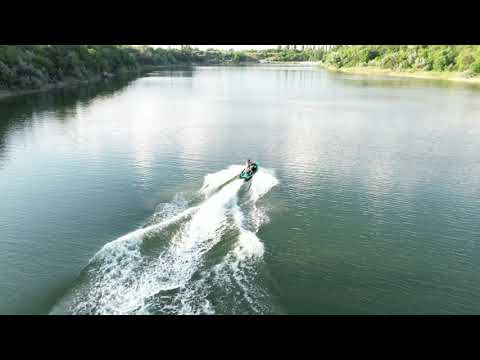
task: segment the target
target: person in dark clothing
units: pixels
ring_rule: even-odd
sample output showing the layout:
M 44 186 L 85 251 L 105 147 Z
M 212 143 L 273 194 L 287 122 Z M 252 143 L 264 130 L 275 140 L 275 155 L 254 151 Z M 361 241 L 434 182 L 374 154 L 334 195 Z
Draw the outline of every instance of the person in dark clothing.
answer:
M 249 174 L 251 174 L 253 172 L 252 169 L 252 162 L 249 158 L 246 163 L 246 167 L 244 171 Z

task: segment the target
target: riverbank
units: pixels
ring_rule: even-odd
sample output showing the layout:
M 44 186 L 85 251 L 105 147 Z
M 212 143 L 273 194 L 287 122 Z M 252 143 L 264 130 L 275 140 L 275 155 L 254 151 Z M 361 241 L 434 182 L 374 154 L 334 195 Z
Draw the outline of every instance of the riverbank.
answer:
M 49 91 L 55 89 L 78 86 L 109 79 L 120 76 L 131 76 L 137 74 L 139 75 L 151 72 L 157 70 L 172 68 L 173 69 L 186 68 L 194 66 L 240 66 L 255 65 L 259 62 L 246 61 L 236 63 L 228 62 L 220 62 L 208 64 L 202 63 L 180 64 L 158 65 L 146 65 L 139 69 L 134 71 L 123 71 L 115 74 L 109 73 L 98 75 L 85 79 L 71 79 L 56 83 L 47 84 L 34 89 L 0 89 L 0 100 L 5 98 Z
M 348 74 L 371 75 L 383 75 L 393 77 L 416 78 L 420 79 L 443 80 L 476 84 L 480 84 L 480 76 L 470 76 L 466 73 L 458 72 L 442 72 L 426 71 L 404 70 L 393 70 L 370 66 L 360 67 L 348 67 L 338 68 L 316 61 L 294 61 L 290 62 L 272 61 L 260 61 L 255 63 L 249 62 L 243 62 L 236 64 L 230 63 L 204 64 L 191 64 L 191 66 L 224 66 L 228 65 L 232 66 L 253 65 L 257 64 L 266 65 L 295 65 L 320 66 L 329 71 Z M 145 66 L 138 70 L 113 74 L 109 73 L 95 76 L 87 79 L 76 79 L 68 80 L 52 84 L 48 84 L 35 89 L 0 89 L 0 100 L 5 98 L 42 92 L 68 87 L 74 87 L 115 77 L 122 76 L 145 73 L 159 69 L 166 68 L 175 68 L 189 66 L 188 65 L 167 65 Z
M 109 79 L 121 76 L 133 76 L 131 75 L 146 73 L 168 67 L 185 67 L 185 65 L 164 65 L 152 66 L 148 65 L 134 71 L 123 71 L 115 74 L 109 73 L 101 74 L 84 79 L 71 79 L 63 81 L 57 83 L 47 84 L 34 89 L 0 89 L 0 100 L 9 97 L 25 95 L 49 91 L 54 89 L 58 89 L 79 86 L 104 80 L 109 80 Z
M 380 75 L 395 77 L 403 77 L 423 79 L 444 80 L 460 82 L 480 84 L 480 76 L 470 76 L 466 73 L 458 72 L 444 72 L 426 71 L 404 70 L 397 70 L 385 69 L 377 67 L 368 66 L 362 67 L 355 67 L 337 68 L 323 64 L 319 64 L 324 68 L 330 71 L 351 74 Z
M 58 89 L 68 87 L 72 87 L 76 86 L 83 85 L 93 82 L 97 82 L 105 78 L 99 76 L 97 77 L 88 79 L 80 80 L 75 80 L 65 81 L 53 84 L 48 84 L 35 89 L 0 89 L 0 100 L 5 98 L 24 95 L 31 94 L 48 91 L 55 89 Z
M 320 65 L 320 62 L 316 61 L 277 61 L 265 60 L 261 60 L 260 59 L 259 64 L 274 65 Z

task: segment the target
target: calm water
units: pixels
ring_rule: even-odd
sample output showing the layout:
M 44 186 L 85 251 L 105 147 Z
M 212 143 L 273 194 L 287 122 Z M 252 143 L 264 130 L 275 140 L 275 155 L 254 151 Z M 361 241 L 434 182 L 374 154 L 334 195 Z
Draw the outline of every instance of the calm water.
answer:
M 202 67 L 154 72 L 143 77 L 0 100 L 0 314 L 112 313 L 157 314 L 211 313 L 226 314 L 480 314 L 480 89 L 472 86 L 434 81 L 332 74 L 313 67 L 254 66 L 250 67 Z M 250 184 L 237 180 L 218 187 L 238 173 L 245 158 L 254 158 L 261 166 Z

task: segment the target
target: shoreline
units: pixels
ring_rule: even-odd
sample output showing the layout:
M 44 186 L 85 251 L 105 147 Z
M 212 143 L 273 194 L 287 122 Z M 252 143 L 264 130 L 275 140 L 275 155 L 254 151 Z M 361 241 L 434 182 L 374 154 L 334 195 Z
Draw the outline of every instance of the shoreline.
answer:
M 121 76 L 145 73 L 151 72 L 157 69 L 194 66 L 223 66 L 228 65 L 232 66 L 253 65 L 304 65 L 319 66 L 328 71 L 337 73 L 361 75 L 381 75 L 400 78 L 409 78 L 433 80 L 439 80 L 463 83 L 476 84 L 480 84 L 480 75 L 470 77 L 466 77 L 464 73 L 456 72 L 411 71 L 407 70 L 397 70 L 385 69 L 371 66 L 339 68 L 327 65 L 317 61 L 290 62 L 270 61 L 260 61 L 255 63 L 225 64 L 177 64 L 167 65 L 147 66 L 136 71 L 130 71 L 126 73 L 107 74 L 106 76 L 98 75 L 91 78 L 79 80 L 68 80 L 53 84 L 48 84 L 36 89 L 0 89 L 0 100 L 11 97 L 31 94 L 48 91 L 56 89 L 79 86 Z
M 263 65 L 320 65 L 322 64 L 318 61 L 286 61 L 288 62 L 282 61 L 264 61 L 260 60 L 258 63 L 258 64 Z
M 139 75 L 162 69 L 175 68 L 186 68 L 194 66 L 241 66 L 255 64 L 259 63 L 246 62 L 233 64 L 234 63 L 228 63 L 204 64 L 199 63 L 183 64 L 157 65 L 147 65 L 135 71 L 122 72 L 113 74 L 99 75 L 90 78 L 84 79 L 67 80 L 51 84 L 47 84 L 35 89 L 0 89 L 0 100 L 12 97 L 45 92 L 56 89 L 69 88 L 88 84 L 119 77 L 120 76 L 124 76 Z
M 423 71 L 406 71 L 386 69 L 375 67 L 359 67 L 337 68 L 328 65 L 319 64 L 328 71 L 348 74 L 369 75 L 383 75 L 391 77 L 397 77 L 410 78 L 434 80 L 440 80 L 476 84 L 480 84 L 480 76 L 466 77 L 464 73 L 456 72 L 445 72 Z
M 100 77 L 98 78 L 94 78 L 82 80 L 70 81 L 65 81 L 53 84 L 48 84 L 36 89 L 15 89 L 11 90 L 7 89 L 0 90 L 0 100 L 11 97 L 31 94 L 49 91 L 51 90 L 64 88 L 69 87 L 73 87 L 81 85 L 85 85 L 89 83 L 101 81 L 103 79 Z
M 135 71 L 122 72 L 113 74 L 98 75 L 85 79 L 68 80 L 52 84 L 47 84 L 35 89 L 0 89 L 0 100 L 12 97 L 45 92 L 56 89 L 68 88 L 72 88 L 77 86 L 86 85 L 90 83 L 95 83 L 103 80 L 107 80 L 121 76 L 139 75 L 143 73 L 148 73 L 157 69 L 173 67 L 184 67 L 189 65 L 182 65 L 177 64 L 173 65 L 168 65 L 146 66 Z

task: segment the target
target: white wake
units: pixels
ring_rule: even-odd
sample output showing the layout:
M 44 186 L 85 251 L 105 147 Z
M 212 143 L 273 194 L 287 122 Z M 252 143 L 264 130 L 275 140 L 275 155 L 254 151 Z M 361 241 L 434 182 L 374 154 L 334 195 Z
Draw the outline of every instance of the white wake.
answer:
M 125 235 L 107 244 L 94 255 L 75 286 L 61 300 L 50 313 L 98 314 L 186 314 L 251 312 L 258 313 L 268 312 L 267 305 L 263 299 L 269 296 L 264 289 L 258 288 L 256 279 L 257 267 L 264 253 L 264 244 L 255 234 L 268 219 L 265 208 L 257 207 L 258 201 L 279 183 L 272 171 L 261 168 L 249 183 L 237 178 L 221 188 L 221 185 L 240 173 L 243 167 L 234 165 L 224 170 L 205 176 L 204 184 L 197 194 L 203 198 L 198 204 L 190 206 L 189 201 L 177 195 L 172 202 L 163 206 L 153 217 L 158 222 Z M 232 303 L 244 304 L 236 308 Z

